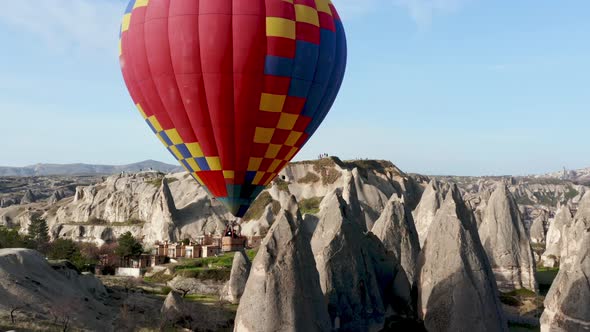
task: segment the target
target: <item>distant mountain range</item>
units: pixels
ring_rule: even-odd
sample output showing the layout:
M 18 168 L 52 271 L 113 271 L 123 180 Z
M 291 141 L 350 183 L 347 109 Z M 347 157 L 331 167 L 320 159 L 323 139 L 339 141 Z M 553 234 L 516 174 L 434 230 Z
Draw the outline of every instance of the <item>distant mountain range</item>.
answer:
M 170 172 L 179 172 L 183 170 L 181 167 L 152 160 L 147 160 L 141 162 L 125 165 L 97 165 L 77 163 L 78 164 L 39 164 L 22 167 L 0 167 L 0 176 L 37 176 L 60 175 L 64 176 L 71 175 L 84 175 L 107 174 L 113 174 L 123 172 L 137 172 L 143 170 L 147 170 L 151 169 L 167 173 Z

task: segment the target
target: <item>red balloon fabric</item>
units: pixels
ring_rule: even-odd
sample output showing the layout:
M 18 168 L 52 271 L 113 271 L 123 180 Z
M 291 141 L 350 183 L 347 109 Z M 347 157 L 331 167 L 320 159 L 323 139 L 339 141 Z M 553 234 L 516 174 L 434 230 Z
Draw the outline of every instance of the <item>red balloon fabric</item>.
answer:
M 190 174 L 237 217 L 243 217 L 253 201 L 299 151 L 318 128 L 333 104 L 343 80 L 346 64 L 346 40 L 343 25 L 331 0 L 132 0 L 125 11 L 120 36 L 120 60 L 122 73 L 131 96 L 145 121 L 170 152 Z

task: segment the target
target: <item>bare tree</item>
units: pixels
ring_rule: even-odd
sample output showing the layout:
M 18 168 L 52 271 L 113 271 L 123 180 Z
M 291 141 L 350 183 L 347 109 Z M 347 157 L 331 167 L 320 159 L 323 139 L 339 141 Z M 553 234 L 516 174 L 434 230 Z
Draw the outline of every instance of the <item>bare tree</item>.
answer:
M 49 310 L 54 319 L 54 325 L 59 326 L 63 332 L 67 332 L 70 327 L 72 313 L 76 310 L 78 305 L 77 301 L 59 301 L 55 303 Z
M 26 304 L 16 304 L 11 307 L 10 313 L 11 321 L 13 325 L 16 324 L 16 313 L 22 309 L 23 309 L 29 306 Z

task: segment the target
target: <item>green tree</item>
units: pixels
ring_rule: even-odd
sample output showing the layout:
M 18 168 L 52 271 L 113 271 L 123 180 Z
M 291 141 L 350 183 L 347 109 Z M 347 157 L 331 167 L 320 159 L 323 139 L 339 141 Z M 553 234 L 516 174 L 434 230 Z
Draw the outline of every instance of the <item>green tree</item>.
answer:
M 118 238 L 118 246 L 115 250 L 115 254 L 123 258 L 139 256 L 143 253 L 143 248 L 141 243 L 133 236 L 131 232 L 127 232 L 123 234 Z
M 49 235 L 48 228 L 46 220 L 39 218 L 33 218 L 28 228 L 28 235 L 31 240 L 36 244 L 36 249 L 42 252 L 46 252 L 46 249 L 49 242 Z
M 47 257 L 52 260 L 68 260 L 73 263 L 72 261 L 80 256 L 81 256 L 80 251 L 78 247 L 75 242 L 69 239 L 57 239 L 53 241 L 49 247 L 47 254 Z
M 57 239 L 49 245 L 47 255 L 50 260 L 67 260 L 75 266 L 81 271 L 91 271 L 94 266 L 98 261 L 96 251 L 98 250 L 95 245 L 75 242 L 69 239 Z
M 19 234 L 17 230 L 7 228 L 3 226 L 0 226 L 0 248 L 27 248 L 31 249 L 35 246 L 32 242 L 25 237 Z

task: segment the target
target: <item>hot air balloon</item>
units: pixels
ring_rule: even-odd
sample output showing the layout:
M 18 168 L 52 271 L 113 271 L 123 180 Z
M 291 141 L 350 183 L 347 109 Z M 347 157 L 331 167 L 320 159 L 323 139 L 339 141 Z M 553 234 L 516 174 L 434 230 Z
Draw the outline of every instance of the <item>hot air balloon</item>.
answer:
M 243 217 L 253 201 L 299 151 L 319 127 L 334 102 L 343 80 L 346 64 L 346 39 L 342 23 L 331 0 L 131 0 L 126 10 L 121 27 L 119 50 L 121 68 L 127 88 L 142 117 L 158 138 L 185 169 L 236 217 Z

